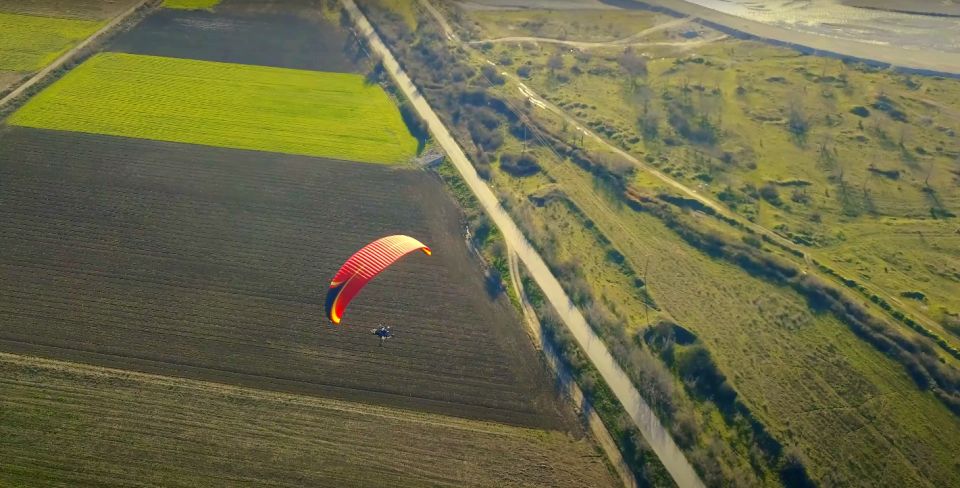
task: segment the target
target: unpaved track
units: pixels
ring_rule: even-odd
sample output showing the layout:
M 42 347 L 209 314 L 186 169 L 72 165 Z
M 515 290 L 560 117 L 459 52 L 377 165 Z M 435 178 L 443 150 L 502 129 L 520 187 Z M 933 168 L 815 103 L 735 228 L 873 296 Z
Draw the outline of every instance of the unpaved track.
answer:
M 544 261 L 527 240 L 510 216 L 500 205 L 495 195 L 478 174 L 455 140 L 380 39 L 365 16 L 351 0 L 341 0 L 362 35 L 366 36 L 373 52 L 381 57 L 384 67 L 427 124 L 431 133 L 446 153 L 486 212 L 501 231 L 508 246 L 515 251 L 556 311 L 623 406 L 654 452 L 680 487 L 703 487 L 703 483 L 675 442 L 610 353 L 603 342 L 594 332 L 581 313 L 571 301 Z
M 8 104 L 20 96 L 29 89 L 44 79 L 51 73 L 59 68 L 72 59 L 83 49 L 87 47 L 97 40 L 102 36 L 115 28 L 122 22 L 128 18 L 144 5 L 152 3 L 158 3 L 160 0 L 142 0 L 125 11 L 116 17 L 106 25 L 73 48 L 62 55 L 49 65 L 38 72 L 7 95 L 0 100 L 0 110 Z
M 699 46 L 726 38 L 728 36 L 720 34 L 706 38 L 688 41 L 667 41 L 647 42 L 627 40 L 623 40 L 603 42 L 592 42 L 572 41 L 559 39 L 535 37 L 507 37 L 478 41 L 473 41 L 469 44 L 481 44 L 489 42 L 494 43 L 513 43 L 528 42 L 554 44 L 564 45 L 580 49 L 589 49 L 627 46 L 638 47 L 676 47 L 691 48 Z
M 527 36 L 513 36 L 473 41 L 468 44 L 500 43 L 509 42 L 525 42 L 548 43 L 564 45 L 580 49 L 588 49 L 609 47 L 634 46 L 658 46 L 693 47 L 718 40 L 727 36 L 716 36 L 712 38 L 687 41 L 677 41 L 643 42 L 642 39 L 653 33 L 687 24 L 692 20 L 687 17 L 661 23 L 624 38 L 610 41 L 594 42 Z M 444 18 L 428 0 L 420 0 L 421 4 L 427 8 L 441 24 L 448 37 L 456 41 L 457 37 Z

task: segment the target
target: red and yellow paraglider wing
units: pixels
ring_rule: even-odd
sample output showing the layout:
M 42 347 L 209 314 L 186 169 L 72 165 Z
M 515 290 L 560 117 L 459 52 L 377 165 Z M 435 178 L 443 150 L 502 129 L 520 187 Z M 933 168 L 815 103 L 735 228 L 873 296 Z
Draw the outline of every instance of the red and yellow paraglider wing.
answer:
M 428 255 L 432 254 L 430 248 L 414 238 L 404 235 L 393 235 L 376 240 L 359 250 L 346 261 L 336 274 L 331 282 L 326 299 L 326 314 L 333 324 L 339 324 L 346 308 L 349 303 L 370 280 L 405 255 L 416 250 L 421 250 Z

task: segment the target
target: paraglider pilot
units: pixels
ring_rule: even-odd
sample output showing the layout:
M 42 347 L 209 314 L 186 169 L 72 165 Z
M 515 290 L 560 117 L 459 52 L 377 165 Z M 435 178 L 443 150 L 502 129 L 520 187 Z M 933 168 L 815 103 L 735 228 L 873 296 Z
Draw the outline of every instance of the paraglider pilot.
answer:
M 379 345 L 382 347 L 385 340 L 392 337 L 392 333 L 390 327 L 381 325 L 377 328 L 370 331 L 381 339 Z

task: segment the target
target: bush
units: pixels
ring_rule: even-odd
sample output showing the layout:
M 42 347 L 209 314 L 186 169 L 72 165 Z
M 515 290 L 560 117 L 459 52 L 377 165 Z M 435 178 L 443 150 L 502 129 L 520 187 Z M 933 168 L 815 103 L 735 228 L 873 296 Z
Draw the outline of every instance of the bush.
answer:
M 863 118 L 870 116 L 870 111 L 866 107 L 860 106 L 856 106 L 851 108 L 849 112 L 853 114 Z
M 533 69 L 529 66 L 525 65 L 517 68 L 516 73 L 520 76 L 524 78 L 529 78 L 532 70 Z
M 693 391 L 702 396 L 713 400 L 722 411 L 730 413 L 735 405 L 737 394 L 727 381 L 725 376 L 720 372 L 706 348 L 701 345 L 693 345 L 677 358 L 677 369 L 683 379 L 691 386 Z
M 926 295 L 922 292 L 918 291 L 906 291 L 899 294 L 903 297 L 908 298 L 920 301 L 925 302 L 927 299 Z
M 700 434 L 700 429 L 693 415 L 688 412 L 683 412 L 678 416 L 671 429 L 674 435 L 674 439 L 681 448 L 688 449 L 695 445 L 696 440 Z
M 776 186 L 772 183 L 768 183 L 759 188 L 759 194 L 763 199 L 776 206 L 780 206 L 783 202 L 780 198 L 779 192 Z
M 406 101 L 400 105 L 400 112 L 402 118 L 412 135 L 422 142 L 429 138 L 429 132 L 426 124 L 420 116 L 416 112 L 409 103 Z
M 497 71 L 495 67 L 488 65 L 484 65 L 481 69 L 481 73 L 483 77 L 493 85 L 503 85 L 506 81 L 504 77 Z
M 469 132 L 475 144 L 484 151 L 494 151 L 502 146 L 504 140 L 503 135 L 498 130 L 489 128 L 483 123 L 477 119 L 471 119 L 468 125 Z
M 503 154 L 500 158 L 500 168 L 504 171 L 513 176 L 520 177 L 530 176 L 539 172 L 541 168 L 534 157 L 529 153 L 525 153 L 520 155 L 508 154 Z
M 796 447 L 790 446 L 784 450 L 783 459 L 783 463 L 779 473 L 784 485 L 789 488 L 811 488 L 816 486 L 810 479 L 806 469 L 806 459 Z

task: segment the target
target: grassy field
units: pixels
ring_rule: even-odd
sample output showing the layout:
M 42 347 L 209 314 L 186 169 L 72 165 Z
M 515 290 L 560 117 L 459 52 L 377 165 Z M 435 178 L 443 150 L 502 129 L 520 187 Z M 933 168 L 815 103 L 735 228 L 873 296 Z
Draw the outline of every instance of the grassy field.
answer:
M 0 134 L 0 307 L 0 350 L 137 370 L 549 428 L 566 428 L 570 415 L 559 403 L 514 310 L 505 299 L 488 296 L 482 272 L 464 244 L 459 211 L 439 183 L 414 170 L 296 156 L 14 127 Z M 373 281 L 351 305 L 342 327 L 332 328 L 323 320 L 323 297 L 332 274 L 353 251 L 376 238 L 396 233 L 414 235 L 434 248 L 433 256 L 410 256 Z M 396 337 L 381 349 L 369 331 L 379 323 L 393 324 Z
M 3 13 L 0 9 L 0 71 L 28 72 L 40 69 L 47 65 L 78 42 L 94 33 L 103 23 L 96 21 L 67 19 Z
M 4 354 L 0 354 L 0 484 L 7 486 L 65 485 L 76 486 L 123 486 L 152 484 L 167 486 L 236 486 L 240 485 L 301 486 L 612 486 L 616 484 L 590 442 L 559 432 L 534 430 L 339 401 L 267 392 L 211 383 L 162 377 Z
M 727 40 L 690 48 L 664 46 L 645 48 L 648 74 L 632 82 L 620 65 L 621 49 L 593 50 L 588 54 L 557 50 L 550 46 L 522 48 L 516 45 L 494 45 L 486 54 L 507 69 L 526 66 L 530 73 L 526 83 L 589 127 L 688 185 L 709 193 L 735 211 L 810 249 L 814 255 L 851 278 L 875 285 L 900 298 L 897 306 L 913 314 L 929 317 L 943 325 L 937 332 L 957 344 L 960 340 L 943 330 L 960 331 L 960 233 L 954 214 L 960 213 L 960 153 L 956 149 L 956 133 L 960 126 L 960 81 L 876 71 L 830 59 L 813 57 L 751 41 Z M 545 62 L 556 52 L 565 62 L 559 75 L 552 75 Z M 601 26 L 604 20 L 583 15 L 580 22 Z M 904 242 L 911 242 L 910 253 L 901 252 Z M 877 239 L 886 234 L 895 239 Z
M 179 9 L 193 10 L 210 9 L 219 4 L 221 0 L 164 0 L 163 5 L 164 8 Z
M 415 155 L 418 141 L 410 134 L 395 106 L 379 86 L 366 85 L 362 76 L 342 73 L 327 73 L 116 53 L 104 53 L 91 58 L 35 97 L 8 120 L 16 125 L 246 149 L 325 157 L 375 163 L 400 163 Z

